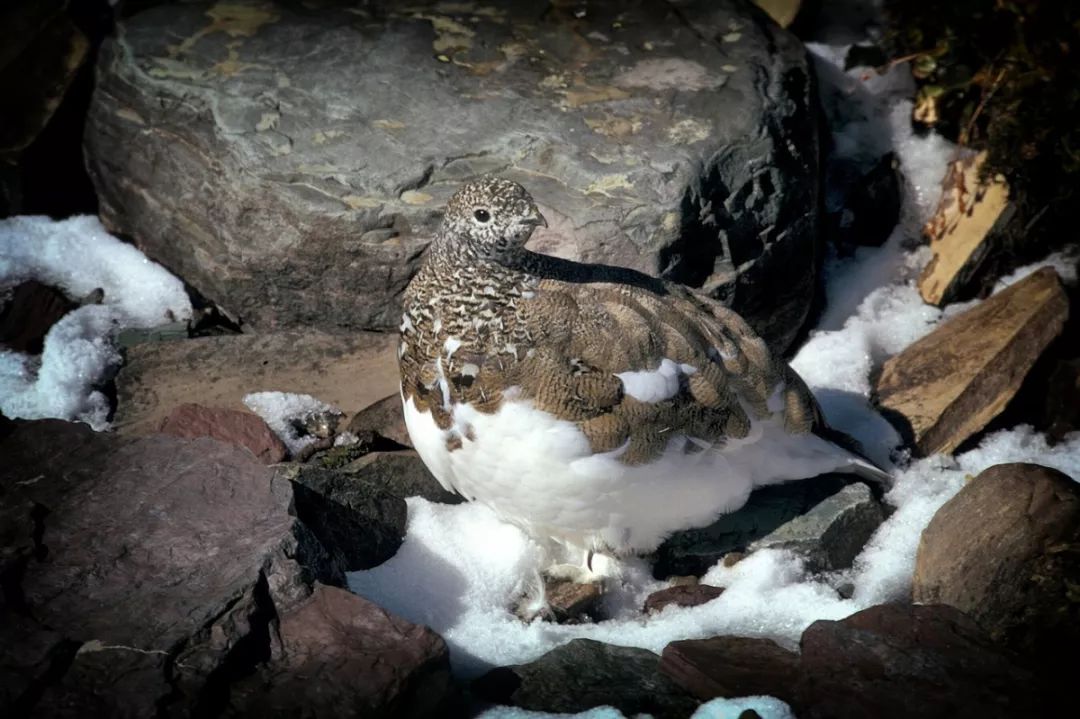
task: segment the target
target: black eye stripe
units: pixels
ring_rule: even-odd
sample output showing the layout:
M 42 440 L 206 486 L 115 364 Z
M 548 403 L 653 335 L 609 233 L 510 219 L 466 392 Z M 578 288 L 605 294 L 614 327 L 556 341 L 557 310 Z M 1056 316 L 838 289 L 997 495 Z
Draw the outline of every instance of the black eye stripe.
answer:
M 477 220 L 481 222 L 488 222 L 490 219 L 490 213 L 485 209 L 475 209 L 474 216 Z

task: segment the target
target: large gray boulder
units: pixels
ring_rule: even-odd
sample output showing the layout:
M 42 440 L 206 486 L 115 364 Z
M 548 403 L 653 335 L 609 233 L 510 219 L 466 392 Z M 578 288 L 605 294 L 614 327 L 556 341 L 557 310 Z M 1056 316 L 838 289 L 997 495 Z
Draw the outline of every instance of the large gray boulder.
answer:
M 559 7 L 520 0 L 491 6 L 370 3 L 351 9 L 322 3 L 299 12 L 274 4 L 162 4 L 123 20 L 101 53 L 84 146 L 106 223 L 257 330 L 310 325 L 333 330 L 395 327 L 399 319 L 398 297 L 415 270 L 447 199 L 466 178 L 495 171 L 527 185 L 552 225 L 534 238 L 533 248 L 570 258 L 626 266 L 696 286 L 733 304 L 776 346 L 787 346 L 805 318 L 815 281 L 819 144 L 803 47 L 747 2 L 644 2 L 626 9 L 611 1 Z

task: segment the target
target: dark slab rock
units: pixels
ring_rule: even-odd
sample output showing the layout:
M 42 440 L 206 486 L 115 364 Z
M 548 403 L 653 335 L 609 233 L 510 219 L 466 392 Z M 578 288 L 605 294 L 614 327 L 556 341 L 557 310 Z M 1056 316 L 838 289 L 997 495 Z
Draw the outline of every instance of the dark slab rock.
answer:
M 56 288 L 31 280 L 16 285 L 6 301 L 0 302 L 0 345 L 17 352 L 41 354 L 45 336 L 54 324 L 77 305 Z
M 695 583 L 691 584 L 677 585 L 660 590 L 649 595 L 644 602 L 643 611 L 647 613 L 659 612 L 664 608 L 671 605 L 686 607 L 698 606 L 717 598 L 723 594 L 724 588 Z
M 983 471 L 940 508 L 922 534 L 916 562 L 912 593 L 916 602 L 949 604 L 967 613 L 987 631 L 991 638 L 1030 658 L 1044 674 L 1070 674 L 1069 666 L 1060 662 L 1080 640 L 1080 485 L 1063 473 L 1035 464 L 1001 464 Z
M 404 498 L 414 496 L 418 496 L 433 502 L 447 504 L 457 504 L 463 502 L 464 498 L 443 488 L 433 476 L 414 450 L 387 452 L 372 452 L 342 467 L 342 472 L 357 477 L 362 477 L 364 481 L 384 488 L 393 494 Z
M 283 469 L 278 479 L 290 478 L 294 489 L 296 514 L 349 572 L 372 568 L 392 557 L 404 540 L 407 514 L 406 505 L 402 497 L 389 491 L 379 483 L 368 481 L 363 477 L 315 467 L 291 465 Z
M 1004 719 L 1025 716 L 1040 716 L 1045 695 L 1036 675 L 1019 664 L 1013 656 L 1001 652 L 970 617 L 946 605 L 878 605 L 839 621 L 818 620 L 805 631 L 801 640 L 800 680 L 793 708 L 799 719 L 851 719 L 867 717 L 906 719 L 915 716 L 931 719 Z
M 1080 430 L 1080 357 L 1069 360 L 1059 361 L 1051 372 L 1041 418 L 1046 426 L 1048 434 L 1052 441 L 1060 442 L 1069 433 Z
M 304 601 L 315 578 L 343 582 L 341 567 L 333 564 L 313 536 L 289 512 L 292 489 L 245 450 L 208 439 L 188 440 L 162 435 L 134 438 L 94 433 L 85 425 L 48 420 L 19 423 L 0 444 L 0 469 L 3 600 L 0 613 L 26 617 L 22 632 L 35 635 L 17 643 L 0 642 L 1 664 L 27 644 L 46 647 L 47 662 L 32 661 L 31 682 L 0 709 L 41 707 L 47 715 L 61 715 L 81 705 L 110 714 L 143 715 L 154 706 L 196 707 L 214 684 L 227 688 L 232 671 L 256 659 L 251 649 L 268 637 L 272 617 Z
M 873 534 L 885 519 L 884 510 L 867 485 L 856 481 L 819 503 L 808 512 L 782 525 L 764 537 L 756 540 L 748 547 L 752 551 L 768 548 L 792 550 L 804 557 L 808 571 L 824 571 L 848 568 Z
M 829 160 L 827 182 L 834 188 L 828 199 L 836 204 L 830 208 L 825 219 L 826 230 L 832 242 L 839 247 L 849 249 L 856 246 L 880 246 L 886 241 L 898 222 L 903 197 L 901 176 L 897 167 L 897 159 L 894 153 L 890 152 L 883 155 L 866 170 L 853 161 L 844 159 Z
M 743 552 L 756 540 L 766 536 L 788 522 L 804 514 L 854 481 L 851 477 L 843 475 L 824 475 L 816 478 L 760 488 L 752 493 L 746 505 L 737 511 L 720 517 L 717 521 L 706 527 L 677 532 L 665 541 L 657 551 L 653 571 L 656 578 L 663 579 L 673 575 L 701 575 L 731 552 Z
M 776 347 L 786 348 L 805 319 L 813 292 L 817 262 L 818 139 L 810 73 L 802 45 L 747 2 L 590 2 L 587 14 L 517 0 L 475 13 L 432 5 L 369 4 L 358 10 L 325 4 L 296 11 L 285 5 L 161 4 L 121 20 L 117 33 L 103 45 L 86 135 L 86 152 L 104 220 L 232 314 L 260 331 L 301 326 L 335 331 L 398 326 L 400 293 L 416 270 L 448 196 L 467 178 L 493 171 L 524 182 L 541 204 L 551 226 L 534 239 L 534 248 L 579 260 L 625 266 L 692 285 L 733 305 Z M 318 36 L 320 52 L 311 52 L 311 38 Z
M 472 686 L 475 693 L 485 700 L 536 711 L 574 713 L 609 704 L 628 716 L 647 713 L 659 718 L 689 716 L 699 703 L 659 672 L 659 657 L 647 650 L 609 645 L 587 639 L 576 639 L 550 651 L 531 663 L 494 669 L 474 682 Z
M 178 406 L 162 423 L 160 429 L 162 433 L 190 439 L 201 437 L 206 437 L 247 449 L 266 465 L 283 461 L 288 454 L 288 449 L 279 437 L 273 432 L 262 418 L 249 412 L 217 407 L 209 407 L 188 403 Z
M 378 436 L 391 441 L 403 447 L 412 447 L 412 443 L 405 425 L 402 409 L 402 402 L 400 393 L 394 393 L 378 401 L 359 411 L 351 420 L 347 429 L 358 436 L 363 436 L 368 433 L 373 433 Z
M 702 701 L 720 697 L 729 698 L 759 695 L 772 695 L 790 704 L 794 695 L 794 678 L 798 676 L 799 654 L 784 649 L 769 639 L 725 636 L 699 640 L 681 640 L 670 643 L 663 651 L 660 664 L 660 671 Z
M 311 599 L 281 616 L 279 627 L 281 651 L 232 688 L 229 716 L 382 717 L 414 718 L 455 715 L 458 694 L 450 678 L 449 653 L 444 640 L 428 628 L 398 618 L 369 601 L 343 589 L 317 584 Z

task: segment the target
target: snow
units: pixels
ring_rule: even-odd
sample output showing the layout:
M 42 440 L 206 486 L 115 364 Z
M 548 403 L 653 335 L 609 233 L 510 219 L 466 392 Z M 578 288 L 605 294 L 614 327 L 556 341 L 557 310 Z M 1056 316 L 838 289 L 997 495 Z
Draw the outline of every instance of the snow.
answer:
M 273 391 L 266 391 L 247 394 L 243 399 L 244 404 L 251 410 L 262 418 L 284 443 L 293 457 L 307 446 L 316 442 L 318 438 L 312 435 L 298 432 L 296 425 L 311 415 L 332 414 L 341 416 L 342 412 L 337 408 L 310 395 Z M 344 444 L 348 438 L 343 438 Z
M 761 550 L 728 569 L 718 564 L 705 575 L 704 581 L 727 589 L 717 600 L 692 608 L 671 607 L 646 618 L 640 609 L 647 595 L 667 585 L 653 580 L 644 561 L 627 561 L 605 597 L 609 620 L 594 624 L 558 625 L 538 620 L 525 624 L 510 612 L 539 572 L 541 553 L 533 541 L 479 504 L 437 505 L 418 498 L 408 499 L 408 532 L 399 554 L 381 566 L 350 575 L 350 588 L 407 619 L 430 626 L 447 640 L 455 673 L 471 679 L 494 666 L 525 663 L 574 638 L 585 637 L 618 645 L 641 647 L 659 653 L 671 640 L 726 635 L 769 637 L 794 650 L 804 629 L 818 619 L 840 619 L 876 603 L 907 600 L 919 537 L 937 509 L 959 491 L 967 477 L 997 463 L 1029 461 L 1054 467 L 1080 479 L 1080 432 L 1053 447 L 1027 426 L 987 435 L 976 448 L 956 457 L 935 456 L 908 463 L 897 433 L 870 405 L 871 377 L 881 364 L 971 303 L 942 310 L 923 304 L 913 283 L 929 256 L 918 244 L 919 229 L 930 213 L 947 163 L 956 157 L 957 149 L 936 135 L 916 137 L 909 128 L 911 86 L 906 67 L 898 66 L 880 78 L 859 67 L 844 74 L 837 66 L 844 56 L 839 48 L 810 47 L 827 69 L 826 104 L 842 159 L 866 166 L 883 150 L 893 148 L 908 182 L 899 224 L 882 248 L 861 247 L 850 257 L 828 256 L 825 268 L 827 310 L 792 364 L 815 391 L 831 424 L 859 438 L 870 457 L 893 468 L 895 483 L 884 499 L 895 509 L 847 571 L 825 575 L 810 575 L 797 555 L 777 550 Z M 1065 280 L 1076 282 L 1075 256 L 1061 254 L 1018 271 L 998 284 L 999 290 L 1047 263 L 1058 268 Z M 703 707 L 698 716 L 737 716 L 736 704 L 721 702 Z M 764 716 L 791 716 L 784 706 L 759 711 Z M 842 598 L 835 588 L 847 582 L 855 587 L 850 598 Z M 499 709 L 484 715 L 494 717 L 533 716 Z M 618 716 L 599 709 L 589 716 Z
M 5 290 L 30 279 L 59 288 L 72 298 L 82 298 L 100 287 L 105 294 L 101 305 L 85 305 L 65 315 L 47 334 L 40 359 L 0 348 L 0 411 L 8 416 L 31 419 L 48 417 L 82 421 L 99 430 L 108 428 L 109 401 L 98 388 L 121 361 L 112 338 L 122 328 L 149 328 L 169 322 L 189 320 L 193 310 L 182 282 L 134 248 L 107 233 L 96 216 L 79 216 L 59 221 L 39 216 L 24 216 L 0 220 L 0 288 Z
M 702 704 L 689 719 L 737 719 L 744 711 L 753 710 L 763 719 L 796 719 L 787 704 L 775 698 L 766 696 L 747 697 L 726 699 L 720 698 Z M 574 714 L 561 714 L 531 711 L 512 707 L 493 707 L 477 715 L 477 719 L 626 719 L 624 714 L 609 706 L 605 706 Z

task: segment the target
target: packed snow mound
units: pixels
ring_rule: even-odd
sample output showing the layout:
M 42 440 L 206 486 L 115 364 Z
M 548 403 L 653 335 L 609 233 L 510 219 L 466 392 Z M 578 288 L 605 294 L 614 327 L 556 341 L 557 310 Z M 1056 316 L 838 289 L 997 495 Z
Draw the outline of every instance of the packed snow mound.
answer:
M 67 314 L 47 333 L 40 359 L 0 348 L 0 411 L 10 418 L 55 418 L 82 421 L 99 430 L 108 428 L 109 401 L 98 388 L 122 360 L 112 340 L 116 332 L 125 328 L 151 328 L 162 324 L 191 319 L 193 309 L 182 282 L 134 248 L 109 234 L 95 216 L 80 216 L 58 221 L 42 216 L 26 216 L 0 220 L 0 292 L 30 279 L 59 288 L 74 299 L 82 298 L 99 288 L 105 293 L 101 304 L 83 306 Z

